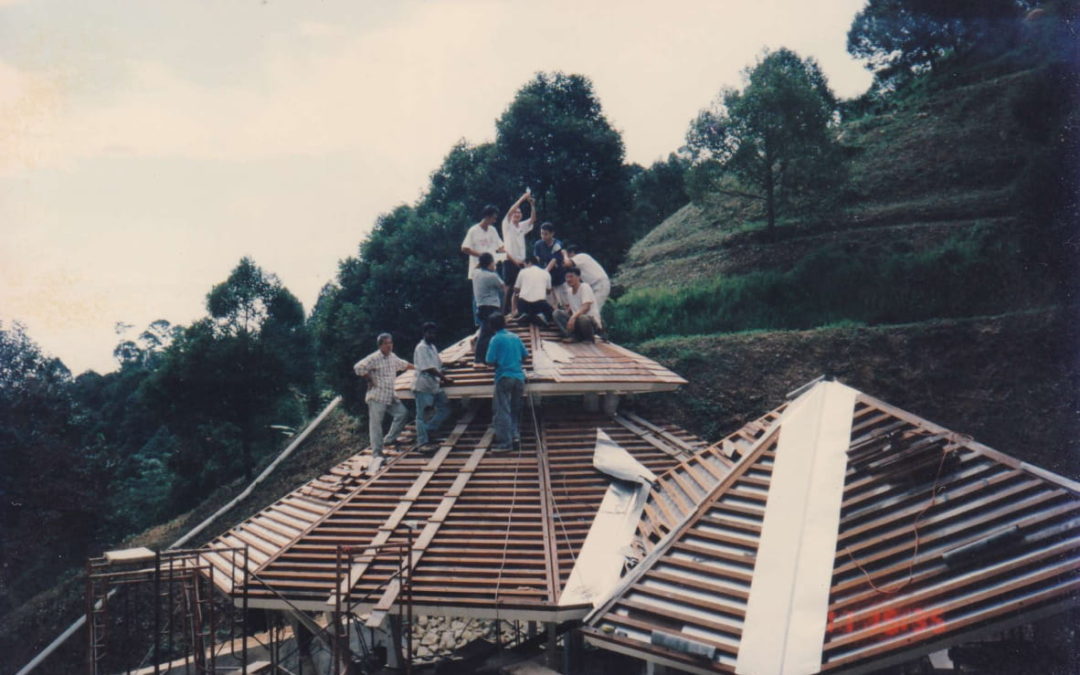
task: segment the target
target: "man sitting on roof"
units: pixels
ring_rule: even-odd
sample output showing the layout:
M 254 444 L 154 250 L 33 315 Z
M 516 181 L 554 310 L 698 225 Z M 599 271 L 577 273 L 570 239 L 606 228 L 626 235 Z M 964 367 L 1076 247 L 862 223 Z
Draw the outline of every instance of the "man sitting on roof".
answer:
M 393 341 L 390 333 L 382 333 L 377 338 L 378 349 L 361 360 L 354 365 L 354 372 L 365 379 L 368 385 L 365 400 L 368 406 L 369 420 L 369 439 L 373 456 L 370 471 L 375 472 L 382 463 L 384 444 L 392 444 L 404 425 L 407 414 L 407 407 L 396 397 L 394 384 L 398 373 L 413 368 L 412 364 L 402 359 L 393 353 Z M 388 410 L 392 416 L 392 423 L 389 432 L 383 436 L 383 420 Z
M 593 342 L 595 333 L 602 328 L 601 318 L 596 308 L 596 303 L 593 291 L 589 286 L 581 280 L 581 271 L 575 266 L 566 271 L 566 282 L 568 287 L 569 305 L 569 311 L 562 309 L 556 310 L 554 318 L 567 341 L 575 342 L 580 341 Z
M 527 355 L 527 351 L 521 339 L 515 334 L 506 330 L 504 317 L 499 313 L 489 317 L 490 328 L 494 333 L 487 350 L 486 362 L 495 366 L 493 401 L 493 420 L 495 432 L 495 443 L 490 449 L 497 452 L 510 450 L 512 446 L 520 449 L 520 420 L 523 402 L 525 379 L 523 363 Z
M 515 283 L 512 305 L 514 312 L 518 314 L 519 319 L 544 327 L 552 320 L 553 311 L 546 299 L 548 293 L 551 289 L 551 277 L 548 272 L 537 266 L 537 258 L 533 255 L 528 255 L 525 260 L 525 267 L 520 272 Z
M 417 372 L 412 388 L 416 405 L 416 445 L 422 448 L 429 444 L 429 432 L 438 429 L 449 413 L 449 400 L 442 386 L 452 384 L 452 380 L 444 375 L 442 361 L 434 342 L 437 332 L 437 325 L 432 322 L 425 322 L 422 328 L 423 339 L 416 345 L 414 352 L 414 366 Z M 435 407 L 431 420 L 426 420 L 426 412 L 429 407 Z
M 591 288 L 595 296 L 597 314 L 602 314 L 603 307 L 610 294 L 610 280 L 606 271 L 595 258 L 588 254 L 581 252 L 579 247 L 575 244 L 570 244 L 566 249 L 572 265 L 581 271 L 581 280 Z
M 555 238 L 555 229 L 553 223 L 545 222 L 540 229 L 541 239 L 534 242 L 533 253 L 536 257 L 538 265 L 548 271 L 551 277 L 552 289 L 556 305 L 561 306 L 568 304 L 565 282 L 565 270 L 569 267 L 561 241 Z

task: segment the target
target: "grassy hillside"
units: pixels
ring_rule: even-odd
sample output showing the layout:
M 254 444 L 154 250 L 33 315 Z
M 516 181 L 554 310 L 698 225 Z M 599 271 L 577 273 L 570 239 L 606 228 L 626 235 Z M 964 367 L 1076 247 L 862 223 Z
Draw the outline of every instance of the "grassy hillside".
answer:
M 766 231 L 760 203 L 714 193 L 682 208 L 634 245 L 615 279 L 618 296 L 606 310 L 613 336 L 683 374 L 691 381 L 684 391 L 655 397 L 641 405 L 710 439 L 729 432 L 782 402 L 785 393 L 823 373 L 1009 453 L 1071 477 L 1080 477 L 1080 357 L 1075 284 L 1076 215 L 1054 219 L 1053 206 L 1076 186 L 1063 184 L 1078 114 L 1060 83 L 1075 85 L 1056 63 L 1019 66 L 1004 59 L 975 68 L 959 68 L 921 81 L 895 96 L 888 111 L 843 122 L 839 136 L 849 159 L 850 178 L 837 208 L 824 217 L 788 213 L 773 232 Z
M 760 203 L 713 194 L 683 208 L 634 245 L 614 281 L 622 296 L 610 307 L 614 336 L 633 343 L 653 337 L 757 329 L 804 329 L 840 322 L 872 324 L 906 322 L 1016 311 L 1061 302 L 1060 279 L 1044 272 L 1044 262 L 1057 234 L 1034 212 L 1048 155 L 1056 151 L 1044 127 L 1061 124 L 1052 106 L 1031 114 L 1032 101 L 1040 101 L 1057 71 L 1043 67 L 989 76 L 985 79 L 939 77 L 908 93 L 890 112 L 844 122 L 839 135 L 849 159 L 850 180 L 834 213 L 805 219 L 789 212 L 772 233 L 765 230 Z

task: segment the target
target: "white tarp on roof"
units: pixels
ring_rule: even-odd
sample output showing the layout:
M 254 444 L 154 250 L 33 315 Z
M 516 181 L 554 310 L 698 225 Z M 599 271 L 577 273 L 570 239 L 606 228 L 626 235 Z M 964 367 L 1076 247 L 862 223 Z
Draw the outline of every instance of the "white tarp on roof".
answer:
M 570 576 L 559 600 L 560 606 L 590 603 L 597 606 L 605 600 L 618 584 L 631 543 L 651 486 L 657 477 L 600 429 L 597 429 L 597 440 L 594 452 L 593 464 L 595 468 L 613 478 L 597 512 Z
M 823 382 L 806 392 L 784 412 L 777 450 L 737 660 L 736 674 L 806 675 L 820 671 L 840 515 L 856 391 L 836 382 Z

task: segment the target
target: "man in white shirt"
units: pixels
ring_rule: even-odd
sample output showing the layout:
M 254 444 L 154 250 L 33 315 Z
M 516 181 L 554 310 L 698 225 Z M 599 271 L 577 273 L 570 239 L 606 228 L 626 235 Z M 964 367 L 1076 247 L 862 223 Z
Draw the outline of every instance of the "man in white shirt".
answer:
M 507 287 L 506 308 L 511 306 L 513 289 L 520 269 L 524 267 L 526 254 L 525 235 L 532 231 L 537 218 L 537 208 L 531 192 L 528 188 L 510 208 L 502 222 L 502 233 L 506 256 L 504 264 L 503 277 Z M 527 200 L 530 206 L 530 217 L 526 220 L 522 220 L 522 213 L 521 206 Z
M 467 279 L 472 280 L 481 254 L 486 252 L 492 254 L 496 260 L 500 260 L 500 255 L 504 250 L 504 246 L 497 229 L 492 226 L 498 216 L 498 209 L 491 204 L 483 208 L 481 220 L 469 228 L 461 245 L 461 251 L 469 256 L 467 274 Z M 472 306 L 475 326 L 480 324 L 477 312 L 477 306 L 474 299 Z
M 531 254 L 525 257 L 525 265 L 521 270 L 516 280 L 512 305 L 520 320 L 534 323 L 540 326 L 546 326 L 550 321 L 553 315 L 553 310 L 547 300 L 547 296 L 551 289 L 551 276 L 546 270 L 538 266 L 536 256 Z
M 555 320 L 567 341 L 574 342 L 582 341 L 593 342 L 596 332 L 602 329 L 601 319 L 596 307 L 595 297 L 591 288 L 581 280 L 581 271 L 576 266 L 566 270 L 566 282 L 568 290 L 569 311 L 560 309 L 555 312 Z
M 443 364 L 437 348 L 434 343 L 438 327 L 432 322 L 426 322 L 422 328 L 423 339 L 415 346 L 413 364 L 417 372 L 412 389 L 416 405 L 416 443 L 419 448 L 432 449 L 429 445 L 431 431 L 438 429 L 449 413 L 449 403 L 447 395 L 442 389 L 442 385 L 449 385 L 453 382 L 443 374 Z M 432 418 L 428 420 L 426 414 L 429 407 L 435 409 Z
M 581 270 L 581 280 L 591 288 L 595 296 L 597 314 L 601 314 L 604 305 L 610 294 L 611 287 L 609 276 L 602 266 L 591 255 L 581 252 L 578 246 L 572 244 L 567 247 L 567 252 L 574 266 Z

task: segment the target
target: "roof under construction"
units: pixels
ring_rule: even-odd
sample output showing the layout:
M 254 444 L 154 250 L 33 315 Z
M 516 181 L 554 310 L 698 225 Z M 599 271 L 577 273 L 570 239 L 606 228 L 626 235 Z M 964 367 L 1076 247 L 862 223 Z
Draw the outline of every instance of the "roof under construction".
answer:
M 599 430 L 654 473 L 661 473 L 705 448 L 704 442 L 676 426 L 654 424 L 632 413 L 611 416 L 551 403 L 527 408 L 523 418 L 522 450 L 508 453 L 490 452 L 492 437 L 485 403 L 475 401 L 441 440 L 434 455 L 410 451 L 394 455 L 373 478 L 364 473 L 371 455 L 366 449 L 212 541 L 209 549 L 250 546 L 249 606 L 327 611 L 337 585 L 344 584 L 365 611 L 390 609 L 396 599 L 392 578 L 395 563 L 388 554 L 361 555 L 345 579 L 336 568 L 337 547 L 343 545 L 358 551 L 406 540 L 406 529 L 413 528 L 414 569 L 410 584 L 416 613 L 555 620 L 584 617 L 592 604 L 568 607 L 559 602 L 591 524 L 612 479 L 594 468 L 593 461 Z M 226 559 L 209 552 L 206 557 L 224 574 L 215 575 L 225 591 L 235 591 L 229 580 L 242 578 Z
M 585 618 L 585 637 L 597 646 L 691 672 L 796 673 L 871 671 L 1076 606 L 1080 561 L 1080 486 L 835 382 L 817 381 L 793 395 L 787 403 L 712 445 L 673 425 L 625 412 L 590 412 L 574 394 L 604 394 L 672 389 L 685 381 L 656 363 L 606 342 L 567 345 L 537 327 L 514 326 L 529 348 L 527 400 L 520 452 L 493 452 L 490 412 L 491 371 L 473 367 L 470 342 L 464 339 L 441 354 L 455 382 L 449 395 L 468 400 L 456 422 L 444 428 L 435 453 L 399 452 L 369 476 L 370 450 L 362 451 L 219 537 L 204 556 L 220 573 L 213 578 L 228 593 L 245 580 L 248 606 L 326 612 L 346 594 L 349 608 L 375 625 L 402 602 L 398 565 L 407 558 L 411 607 L 417 614 L 550 621 Z M 249 547 L 248 575 L 214 551 Z M 397 379 L 398 394 L 407 394 L 412 373 Z M 412 542 L 406 558 L 388 548 Z
M 554 328 L 540 328 L 535 325 L 511 321 L 506 328 L 521 338 L 529 354 L 524 365 L 529 375 L 528 393 L 536 395 L 599 393 L 631 393 L 673 390 L 687 383 L 685 379 L 650 359 L 607 341 L 564 343 Z M 445 373 L 454 383 L 444 387 L 448 397 L 455 398 L 492 396 L 493 369 L 474 366 L 474 340 L 469 336 L 442 351 L 440 355 L 445 366 Z M 410 370 L 400 375 L 395 385 L 397 397 L 407 399 L 414 398 L 411 389 L 416 372 Z
M 1075 606 L 1080 582 L 1080 485 L 1022 462 L 840 384 L 823 381 L 771 417 L 753 424 L 748 438 L 755 439 L 724 478 L 700 486 L 692 493 L 670 473 L 654 485 L 649 503 L 685 502 L 671 516 L 643 516 L 638 534 L 653 545 L 649 554 L 587 620 L 586 638 L 597 645 L 691 672 L 794 673 L 870 671 Z M 688 493 L 696 497 L 692 506 L 684 506 Z

